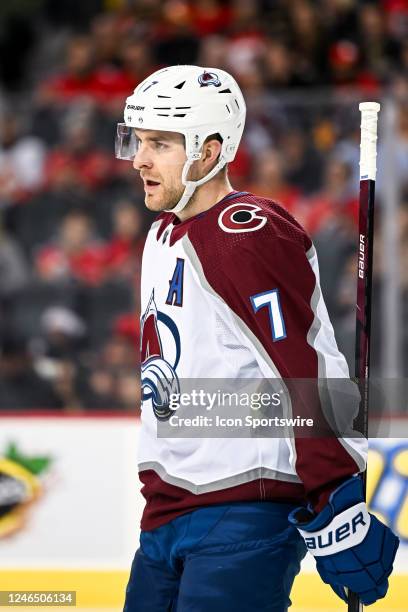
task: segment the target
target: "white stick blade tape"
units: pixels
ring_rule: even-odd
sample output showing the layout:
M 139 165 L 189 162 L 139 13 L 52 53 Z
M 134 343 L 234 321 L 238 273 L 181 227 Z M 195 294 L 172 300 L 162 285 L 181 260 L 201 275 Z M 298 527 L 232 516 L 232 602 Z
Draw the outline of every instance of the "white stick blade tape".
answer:
M 360 180 L 375 180 L 376 176 L 377 137 L 377 125 L 378 113 L 380 109 L 380 104 L 375 102 L 364 102 L 359 104 L 359 109 L 361 113 L 361 130 L 360 153 Z

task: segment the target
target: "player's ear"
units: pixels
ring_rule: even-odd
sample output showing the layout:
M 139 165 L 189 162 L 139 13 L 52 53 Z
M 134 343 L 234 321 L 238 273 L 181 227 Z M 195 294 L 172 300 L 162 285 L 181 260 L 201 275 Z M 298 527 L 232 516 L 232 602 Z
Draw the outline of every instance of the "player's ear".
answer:
M 214 165 L 217 161 L 220 155 L 221 151 L 222 145 L 218 139 L 214 137 L 209 137 L 205 142 L 203 146 L 202 157 L 201 156 L 202 161 L 208 164 Z

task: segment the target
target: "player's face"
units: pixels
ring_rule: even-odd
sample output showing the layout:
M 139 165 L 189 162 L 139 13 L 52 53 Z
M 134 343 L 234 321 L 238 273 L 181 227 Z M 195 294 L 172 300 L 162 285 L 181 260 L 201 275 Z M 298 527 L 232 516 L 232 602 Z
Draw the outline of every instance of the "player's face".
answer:
M 145 193 L 145 205 L 151 210 L 157 212 L 175 207 L 182 196 L 184 189 L 181 179 L 182 170 L 186 159 L 184 144 L 184 138 L 181 134 L 172 132 L 136 129 L 135 133 L 138 141 L 138 149 L 133 162 L 133 167 L 138 170 L 143 181 Z

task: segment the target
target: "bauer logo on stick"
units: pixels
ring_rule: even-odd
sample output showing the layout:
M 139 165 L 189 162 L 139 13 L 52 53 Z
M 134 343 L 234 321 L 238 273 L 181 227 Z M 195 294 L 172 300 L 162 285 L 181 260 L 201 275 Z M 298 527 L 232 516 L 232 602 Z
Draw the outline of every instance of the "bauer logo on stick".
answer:
M 363 234 L 360 234 L 359 250 L 359 254 L 358 271 L 359 278 L 364 278 L 364 269 L 365 249 L 365 244 L 364 242 L 365 238 Z

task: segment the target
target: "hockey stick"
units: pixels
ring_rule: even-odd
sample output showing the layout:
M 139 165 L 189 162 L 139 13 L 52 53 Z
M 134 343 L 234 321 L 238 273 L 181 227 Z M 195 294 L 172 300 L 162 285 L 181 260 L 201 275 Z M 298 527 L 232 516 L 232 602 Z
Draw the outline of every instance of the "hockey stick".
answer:
M 380 104 L 373 102 L 363 102 L 358 106 L 361 113 L 360 170 L 359 228 L 359 240 L 357 274 L 356 329 L 355 364 L 355 375 L 359 381 L 361 397 L 357 428 L 364 436 L 368 438 L 368 388 L 370 357 L 371 313 L 374 213 L 376 166 L 377 144 L 377 121 Z M 349 591 L 348 598 L 348 612 L 360 612 L 364 609 L 357 595 Z M 366 489 L 366 470 L 362 475 L 365 491 Z

